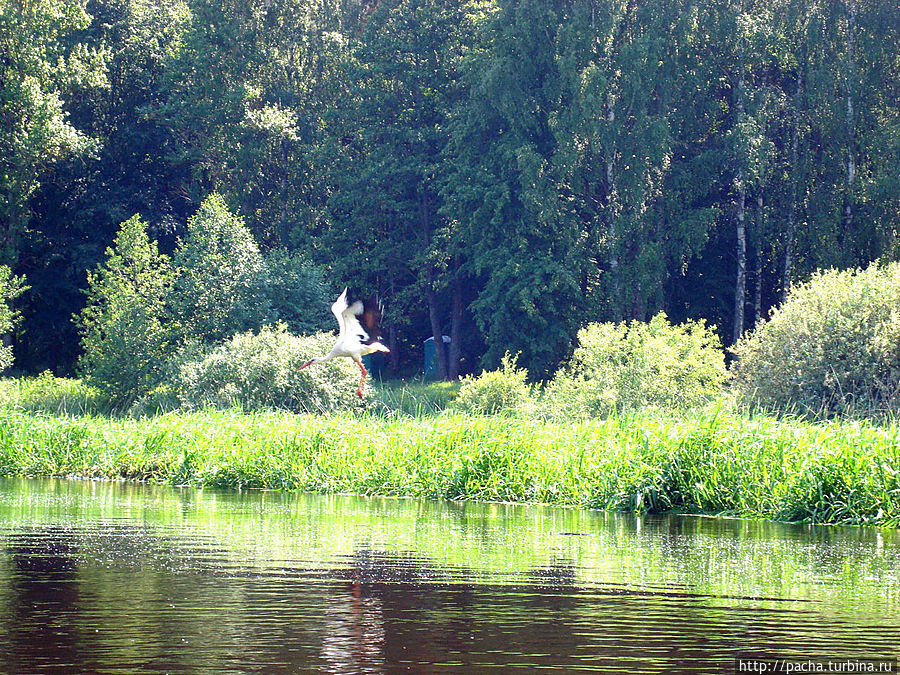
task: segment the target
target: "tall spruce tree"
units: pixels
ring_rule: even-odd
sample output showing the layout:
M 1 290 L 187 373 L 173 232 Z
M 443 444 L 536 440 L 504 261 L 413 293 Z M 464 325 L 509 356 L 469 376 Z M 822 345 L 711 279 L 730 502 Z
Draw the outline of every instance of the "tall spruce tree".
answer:
M 184 339 L 195 339 L 208 344 L 215 344 L 239 332 L 256 329 L 274 317 L 267 292 L 267 268 L 258 247 L 242 219 L 230 211 L 222 196 L 215 193 L 205 199 L 196 214 L 188 220 L 186 236 L 181 240 L 173 258 L 177 273 L 171 303 Z
M 105 262 L 88 274 L 88 300 L 78 319 L 82 334 L 83 353 L 79 361 L 79 371 L 92 383 L 98 386 L 119 403 L 127 403 L 148 391 L 162 380 L 164 363 L 170 355 L 176 336 L 172 330 L 173 322 L 168 304 L 173 278 L 172 268 L 168 258 L 160 254 L 156 245 L 148 236 L 146 222 L 136 215 L 123 223 L 111 247 L 107 249 Z

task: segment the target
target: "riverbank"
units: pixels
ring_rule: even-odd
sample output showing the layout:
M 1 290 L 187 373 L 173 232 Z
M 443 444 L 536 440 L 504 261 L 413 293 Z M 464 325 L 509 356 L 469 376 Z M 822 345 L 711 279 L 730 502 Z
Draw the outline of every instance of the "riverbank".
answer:
M 562 424 L 511 417 L 447 414 L 393 419 L 376 416 L 316 416 L 274 412 L 246 414 L 237 411 L 179 412 L 139 419 L 98 416 L 62 416 L 0 408 L 0 475 L 120 478 L 184 485 L 295 490 L 454 499 L 540 503 L 642 512 L 677 510 L 792 521 L 897 525 L 900 521 L 900 428 L 855 422 L 810 423 L 714 412 L 673 417 L 647 413 L 579 423 Z

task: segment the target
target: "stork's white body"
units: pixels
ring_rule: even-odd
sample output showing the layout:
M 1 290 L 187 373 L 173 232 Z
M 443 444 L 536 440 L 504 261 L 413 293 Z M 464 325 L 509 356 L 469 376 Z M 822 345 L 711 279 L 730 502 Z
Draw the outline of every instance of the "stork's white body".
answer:
M 355 361 L 361 369 L 361 377 L 357 392 L 359 397 L 363 397 L 363 388 L 367 372 L 362 362 L 362 356 L 376 352 L 389 352 L 388 348 L 379 341 L 380 333 L 379 321 L 380 317 L 380 306 L 374 301 L 356 301 L 351 304 L 347 303 L 347 288 L 342 293 L 330 308 L 339 324 L 339 334 L 337 342 L 326 356 L 313 358 L 301 366 L 301 370 L 315 363 L 325 362 L 338 357 L 348 357 Z M 359 321 L 361 315 L 368 332 Z

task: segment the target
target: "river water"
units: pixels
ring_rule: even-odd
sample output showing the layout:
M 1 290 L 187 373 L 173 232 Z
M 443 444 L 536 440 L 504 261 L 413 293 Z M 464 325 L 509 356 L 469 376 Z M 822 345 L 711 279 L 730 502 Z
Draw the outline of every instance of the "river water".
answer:
M 740 673 L 736 658 L 787 657 L 792 664 L 817 659 L 897 658 L 900 653 L 900 534 L 897 530 L 808 526 L 684 516 L 646 517 L 557 508 L 245 491 L 233 492 L 93 481 L 0 479 L 0 673 L 422 673 L 561 672 Z

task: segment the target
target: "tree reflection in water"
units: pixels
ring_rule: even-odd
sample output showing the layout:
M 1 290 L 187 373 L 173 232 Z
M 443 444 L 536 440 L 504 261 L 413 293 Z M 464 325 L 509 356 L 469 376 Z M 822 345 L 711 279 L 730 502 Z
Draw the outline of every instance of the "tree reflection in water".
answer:
M 59 672 L 159 673 L 432 672 L 534 671 L 699 672 L 732 667 L 735 652 L 767 649 L 791 654 L 894 655 L 900 640 L 900 537 L 894 532 L 678 517 L 648 518 L 545 508 L 245 492 L 198 491 L 118 484 L 0 480 L 0 673 Z

